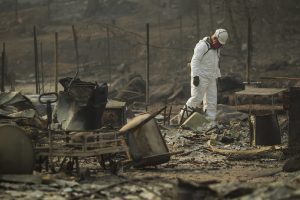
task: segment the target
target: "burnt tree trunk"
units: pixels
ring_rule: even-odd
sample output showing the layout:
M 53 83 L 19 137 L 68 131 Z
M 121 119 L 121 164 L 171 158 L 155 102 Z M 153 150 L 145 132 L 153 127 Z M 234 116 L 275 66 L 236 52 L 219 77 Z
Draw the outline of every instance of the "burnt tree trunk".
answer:
M 238 33 L 235 22 L 234 17 L 233 19 L 232 5 L 230 1 L 225 1 L 225 5 L 229 16 L 229 22 L 231 26 L 232 29 L 232 33 L 233 37 L 231 38 L 235 38 L 235 44 L 237 48 L 237 49 L 241 49 L 241 40 Z M 250 11 L 246 12 L 248 13 Z M 248 15 L 250 14 L 248 14 L 246 14 Z
M 99 0 L 88 0 L 87 8 L 86 8 L 85 12 L 85 16 L 91 16 L 95 15 L 97 11 L 100 7 Z

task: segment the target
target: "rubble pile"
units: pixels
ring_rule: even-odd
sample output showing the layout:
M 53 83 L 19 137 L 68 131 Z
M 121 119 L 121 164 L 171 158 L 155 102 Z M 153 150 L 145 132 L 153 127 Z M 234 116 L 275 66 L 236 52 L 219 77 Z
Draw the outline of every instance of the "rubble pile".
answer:
M 239 199 L 243 200 L 252 199 L 296 199 L 300 197 L 300 173 L 284 174 L 281 170 L 281 154 L 274 156 L 274 151 L 270 151 L 263 155 L 254 157 L 250 160 L 245 157 L 234 157 L 223 152 L 215 153 L 211 147 L 238 152 L 250 150 L 265 149 L 261 147 L 249 147 L 249 142 L 247 121 L 232 121 L 219 129 L 215 129 L 209 132 L 197 132 L 160 124 L 162 134 L 165 138 L 168 147 L 171 152 L 182 152 L 173 156 L 169 162 L 156 168 L 132 169 L 122 168 L 117 176 L 99 168 L 97 163 L 82 161 L 84 167 L 89 166 L 91 173 L 85 173 L 78 176 L 68 176 L 61 174 L 12 175 L 0 175 L 0 198 L 5 199 L 197 199 L 201 198 L 210 199 Z M 238 165 L 250 169 L 251 173 L 247 175 L 240 174 L 240 178 L 229 172 Z M 259 183 L 264 177 L 271 177 L 278 181 L 273 182 L 269 180 Z M 231 136 L 230 141 L 223 138 Z M 224 170 L 224 174 L 219 172 Z
M 94 180 L 84 181 L 79 182 L 70 177 L 63 179 L 53 176 L 30 175 L 16 176 L 11 175 L 1 176 L 0 191 L 0 199 L 76 199 L 161 199 L 164 197 L 167 199 L 172 199 L 172 192 L 173 184 L 166 180 L 161 180 L 157 183 L 157 177 L 155 177 L 144 179 L 132 179 L 113 176 L 99 173 L 97 177 L 93 177 Z
M 278 116 L 280 128 L 282 144 L 270 146 L 254 146 L 250 138 L 251 132 L 248 114 L 241 113 L 225 105 L 218 105 L 218 124 L 211 126 L 205 118 L 203 113 L 193 113 L 181 126 L 169 125 L 163 112 L 167 112 L 167 107 L 162 108 L 155 112 L 143 113 L 141 108 L 135 117 L 125 124 L 124 118 L 125 104 L 109 101 L 104 111 L 106 120 L 118 127 L 105 126 L 95 130 L 63 130 L 62 125 L 58 130 L 46 129 L 31 121 L 26 124 L 20 123 L 19 117 L 10 118 L 3 112 L 1 122 L 5 123 L 8 119 L 16 122 L 31 140 L 39 168 L 35 168 L 33 174 L 24 175 L 0 174 L 0 199 L 7 199 L 171 199 L 275 199 L 295 199 L 300 198 L 300 187 L 299 157 L 288 159 L 287 148 L 287 115 Z M 11 100 L 9 104 L 2 103 L 3 111 L 18 105 Z M 36 110 L 28 98 L 19 95 L 31 105 L 30 109 Z M 43 120 L 35 113 L 36 118 Z M 121 124 L 123 127 L 117 131 Z M 15 92 L 11 96 L 16 97 Z M 22 110 L 22 106 L 17 107 Z

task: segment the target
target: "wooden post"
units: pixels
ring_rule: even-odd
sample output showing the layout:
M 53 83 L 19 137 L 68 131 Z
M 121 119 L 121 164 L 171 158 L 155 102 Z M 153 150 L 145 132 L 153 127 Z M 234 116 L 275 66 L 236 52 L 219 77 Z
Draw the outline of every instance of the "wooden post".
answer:
M 2 61 L 1 76 L 1 92 L 4 92 L 5 90 L 5 66 L 6 60 L 5 62 L 6 57 L 6 53 L 5 42 L 3 42 L 3 46 L 2 57 Z
M 241 48 L 241 40 L 238 34 L 235 23 L 233 16 L 232 10 L 231 8 L 232 4 L 231 6 L 231 1 L 224 1 L 225 6 L 228 12 L 229 18 L 229 22 L 231 26 L 232 30 L 231 28 L 232 35 L 233 37 L 231 38 L 235 38 L 233 43 L 237 44 L 236 45 L 236 48 L 239 49 Z M 248 15 L 250 14 L 247 14 L 247 18 L 249 17 Z M 246 13 L 248 13 L 248 8 L 247 11 Z M 239 51 L 240 53 L 242 52 L 240 51 Z
M 40 43 L 40 62 L 41 70 L 40 68 L 41 72 L 41 86 L 42 84 L 41 88 L 41 92 L 44 93 L 44 70 L 43 55 L 43 45 L 41 41 Z
M 200 27 L 199 22 L 200 24 L 199 11 L 199 4 L 198 0 L 194 0 L 195 2 L 196 16 L 196 21 L 197 35 L 197 40 L 199 40 L 200 36 Z
M 149 73 L 150 69 L 149 71 L 150 61 L 150 36 L 149 31 L 150 33 L 149 23 L 147 23 L 146 26 L 146 30 L 147 34 L 146 32 L 147 43 L 146 41 L 147 47 L 147 54 L 146 71 L 146 109 L 147 107 L 148 106 L 150 102 L 149 101 Z
M 161 27 L 161 11 L 158 15 L 158 22 L 159 36 L 160 45 L 162 45 L 162 40 Z
M 213 32 L 214 32 L 214 27 L 215 29 L 214 24 L 214 19 L 213 15 L 214 17 L 213 12 L 212 0 L 209 0 L 209 9 L 210 23 L 210 31 Z
M 57 94 L 58 90 L 58 58 L 59 60 L 58 55 L 58 34 L 59 33 L 55 32 L 55 59 L 54 57 L 55 63 L 55 91 Z
M 15 19 L 17 24 L 18 22 L 18 17 L 19 19 L 18 12 L 18 0 L 15 0 Z
M 7 82 L 8 68 L 8 60 L 9 62 L 7 52 L 5 49 L 5 57 L 4 72 L 4 88 L 5 90 L 5 85 L 8 81 Z
M 246 75 L 246 80 L 249 85 L 250 83 L 250 70 L 252 58 L 251 55 L 252 57 L 252 28 L 251 19 L 252 18 L 248 17 L 248 32 L 247 49 L 247 58 Z
M 180 32 L 180 45 L 181 51 L 180 49 L 181 59 L 181 64 L 182 66 L 180 67 L 184 67 L 184 58 L 183 43 L 183 33 L 182 20 L 182 16 L 179 17 Z
M 47 0 L 47 12 L 48 22 L 50 22 L 50 18 L 51 14 L 50 11 L 50 6 L 51 0 Z
M 78 44 L 77 33 L 74 25 L 72 25 L 73 38 L 74 42 L 75 51 L 76 61 L 76 71 L 77 69 L 76 73 L 78 76 L 79 70 L 79 57 L 78 48 Z
M 37 38 L 36 30 L 36 26 L 35 25 L 33 29 L 34 35 L 34 47 L 35 63 L 35 78 L 36 90 L 36 94 L 39 94 L 40 90 L 39 92 L 39 69 L 38 54 Z
M 106 27 L 107 37 L 107 57 L 109 72 L 109 83 L 111 83 L 112 70 L 111 69 L 111 62 L 110 47 L 110 35 L 109 26 L 107 23 Z

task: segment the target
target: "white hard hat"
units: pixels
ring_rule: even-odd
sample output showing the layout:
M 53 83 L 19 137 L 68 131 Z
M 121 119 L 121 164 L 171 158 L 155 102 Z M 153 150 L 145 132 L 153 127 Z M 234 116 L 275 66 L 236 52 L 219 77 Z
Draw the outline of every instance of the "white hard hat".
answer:
M 228 34 L 227 30 L 223 29 L 218 29 L 215 31 L 215 35 L 220 43 L 220 44 L 225 45 L 228 38 Z

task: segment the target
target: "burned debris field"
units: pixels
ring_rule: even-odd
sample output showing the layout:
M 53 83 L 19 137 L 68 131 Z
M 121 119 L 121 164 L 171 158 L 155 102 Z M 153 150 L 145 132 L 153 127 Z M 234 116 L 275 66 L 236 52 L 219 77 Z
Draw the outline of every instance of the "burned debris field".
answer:
M 173 199 L 177 200 L 196 199 L 222 199 L 259 200 L 300 199 L 300 33 L 300 1 L 296 0 L 184 0 L 0 0 L 0 91 L 0 199 L 124 199 L 128 200 L 143 199 Z

